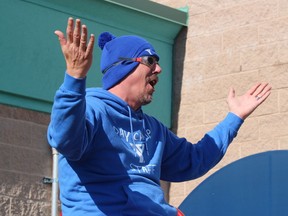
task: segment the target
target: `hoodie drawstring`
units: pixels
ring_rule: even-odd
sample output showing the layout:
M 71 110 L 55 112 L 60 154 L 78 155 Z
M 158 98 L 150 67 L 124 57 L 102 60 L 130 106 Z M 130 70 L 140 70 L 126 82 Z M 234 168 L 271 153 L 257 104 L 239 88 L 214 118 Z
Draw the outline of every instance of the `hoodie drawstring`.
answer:
M 128 106 L 127 105 L 129 114 L 130 127 L 132 138 L 133 145 L 133 149 L 135 154 L 135 158 L 137 156 L 136 153 L 136 146 L 134 138 L 134 132 L 133 128 L 132 117 L 131 108 Z M 149 154 L 148 147 L 146 139 L 145 141 L 144 147 L 146 150 L 148 156 Z M 143 118 L 142 123 L 142 124 L 144 131 L 146 131 L 145 126 L 145 122 Z
M 136 158 L 136 145 L 134 139 L 134 134 L 132 120 L 132 116 L 130 107 L 128 106 L 129 115 L 130 125 L 130 129 L 132 137 L 133 147 L 134 153 Z
M 145 140 L 145 146 L 148 157 L 149 155 L 149 154 L 147 142 L 147 137 Z M 143 117 L 142 123 L 144 131 L 145 133 L 146 131 L 146 130 L 144 118 Z M 145 135 L 144 134 L 144 136 L 145 136 Z

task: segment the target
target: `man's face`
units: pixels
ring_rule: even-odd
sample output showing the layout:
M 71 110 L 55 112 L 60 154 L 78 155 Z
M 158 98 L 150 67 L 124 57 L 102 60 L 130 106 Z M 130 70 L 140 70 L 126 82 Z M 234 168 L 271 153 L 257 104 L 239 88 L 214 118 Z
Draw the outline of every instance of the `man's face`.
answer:
M 161 72 L 162 71 L 161 67 L 157 64 L 153 64 L 155 65 L 149 67 L 149 66 L 143 64 L 139 64 L 139 66 L 125 79 L 128 81 L 127 86 L 127 88 L 130 88 L 128 97 L 131 102 L 136 105 L 135 106 L 131 108 L 138 109 L 140 106 L 148 104 L 152 101 L 153 97 L 153 94 L 155 90 L 155 87 L 158 82 L 158 76 Z M 131 106 L 131 103 L 127 103 Z

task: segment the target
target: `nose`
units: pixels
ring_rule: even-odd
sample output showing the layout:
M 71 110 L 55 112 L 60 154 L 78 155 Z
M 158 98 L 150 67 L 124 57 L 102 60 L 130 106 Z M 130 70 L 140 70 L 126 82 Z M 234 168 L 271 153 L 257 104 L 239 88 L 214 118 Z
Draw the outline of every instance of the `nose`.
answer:
M 162 71 L 162 69 L 159 64 L 156 64 L 156 65 L 153 71 L 154 74 L 160 74 Z

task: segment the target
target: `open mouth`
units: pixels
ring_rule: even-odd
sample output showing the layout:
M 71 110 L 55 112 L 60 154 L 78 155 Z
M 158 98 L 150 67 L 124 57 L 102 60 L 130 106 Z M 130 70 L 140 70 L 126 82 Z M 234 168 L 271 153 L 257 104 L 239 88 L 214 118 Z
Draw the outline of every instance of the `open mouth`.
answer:
M 156 78 L 150 81 L 149 83 L 152 87 L 153 88 L 154 88 L 158 81 L 158 80 L 157 76 Z

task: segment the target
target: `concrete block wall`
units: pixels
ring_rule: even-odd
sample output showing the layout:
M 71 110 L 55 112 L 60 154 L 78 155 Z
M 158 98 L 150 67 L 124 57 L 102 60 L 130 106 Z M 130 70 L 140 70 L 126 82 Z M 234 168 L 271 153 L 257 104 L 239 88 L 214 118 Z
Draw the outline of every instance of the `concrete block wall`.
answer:
M 244 0 L 240 1 L 232 0 L 153 0 L 169 7 L 178 8 L 189 6 L 189 27 L 180 34 L 176 40 L 175 57 L 174 97 L 176 101 L 174 109 L 174 125 L 173 130 L 180 136 L 186 137 L 193 143 L 197 142 L 206 132 L 214 127 L 217 123 L 223 119 L 228 111 L 226 100 L 229 88 L 233 86 L 238 94 L 242 94 L 255 83 L 259 81 L 269 82 L 273 86 L 273 90 L 268 100 L 247 119 L 223 160 L 207 174 L 198 179 L 182 183 L 172 183 L 170 191 L 170 201 L 172 205 L 178 206 L 189 193 L 206 178 L 226 165 L 241 158 L 254 154 L 271 150 L 288 149 L 288 0 Z
M 51 185 L 42 184 L 43 177 L 51 177 L 52 169 L 52 155 L 51 150 L 48 146 L 46 139 L 46 132 L 48 123 L 50 118 L 47 114 L 1 105 L 0 106 L 0 192 L 0 215 L 7 216 L 47 216 L 51 215 Z

